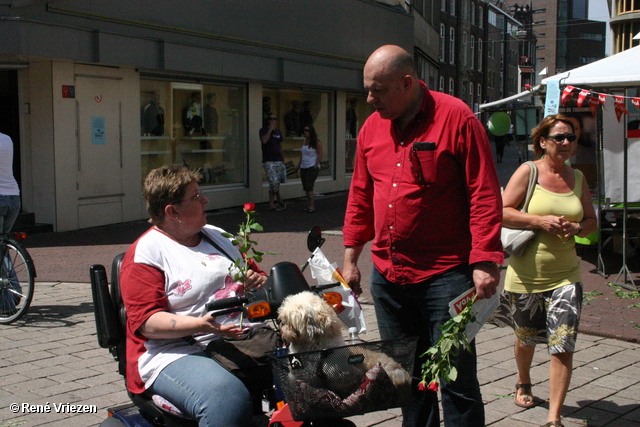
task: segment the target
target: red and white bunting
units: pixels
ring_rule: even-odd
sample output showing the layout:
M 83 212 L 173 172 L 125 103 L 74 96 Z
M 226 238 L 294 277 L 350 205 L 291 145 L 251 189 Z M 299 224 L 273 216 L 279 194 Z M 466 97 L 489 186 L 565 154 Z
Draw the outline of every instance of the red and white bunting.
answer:
M 629 114 L 626 108 L 625 103 L 625 97 L 621 96 L 614 96 L 614 101 L 616 116 L 619 123 L 620 121 L 621 115 L 624 114 Z
M 600 104 L 600 102 L 599 98 L 591 97 L 589 97 L 589 101 L 588 101 L 591 112 L 594 117 Z
M 577 103 L 578 108 L 582 108 L 582 106 L 585 100 L 590 93 L 590 91 L 584 89 L 580 91 L 578 96 Z
M 561 104 L 563 107 L 570 98 L 571 98 L 571 94 L 574 89 L 574 87 L 569 85 L 567 85 L 564 89 L 561 95 Z
M 605 105 L 607 96 L 609 95 L 601 93 L 600 93 L 596 94 L 598 95 L 599 101 L 601 105 Z

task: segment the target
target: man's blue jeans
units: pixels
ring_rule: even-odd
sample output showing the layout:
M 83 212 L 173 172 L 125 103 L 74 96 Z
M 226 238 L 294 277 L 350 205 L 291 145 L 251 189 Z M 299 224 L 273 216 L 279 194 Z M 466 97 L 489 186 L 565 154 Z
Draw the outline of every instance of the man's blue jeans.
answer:
M 252 426 L 253 409 L 250 393 L 241 381 L 204 353 L 199 353 L 192 355 L 185 356 L 171 363 L 163 369 L 151 386 L 152 393 L 162 396 L 187 413 L 196 417 L 200 427 L 214 427 L 218 426 L 241 427 Z
M 374 267 L 371 279 L 371 289 L 380 335 L 383 340 L 415 336 L 419 336 L 414 375 L 421 378 L 421 365 L 423 360 L 418 357 L 435 343 L 441 334 L 438 327 L 451 318 L 448 305 L 450 301 L 473 286 L 470 268 L 465 264 L 447 271 L 422 283 L 409 285 L 400 285 L 390 282 Z M 445 426 L 456 427 L 484 426 L 485 422 L 483 403 L 477 378 L 475 343 L 471 342 L 473 354 L 463 350 L 459 355 L 457 366 L 458 372 L 458 380 L 448 384 L 441 381 L 440 386 Z M 418 391 L 416 385 L 413 404 L 403 408 L 403 426 L 420 427 L 436 427 L 440 425 L 437 393 L 430 391 Z

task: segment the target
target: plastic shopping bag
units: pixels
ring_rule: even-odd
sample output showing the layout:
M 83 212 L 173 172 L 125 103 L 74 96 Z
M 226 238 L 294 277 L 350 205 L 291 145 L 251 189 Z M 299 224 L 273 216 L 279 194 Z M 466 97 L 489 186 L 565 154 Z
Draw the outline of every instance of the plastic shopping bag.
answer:
M 355 327 L 360 335 L 366 333 L 366 324 L 363 311 L 356 295 L 347 284 L 340 272 L 337 264 L 329 262 L 319 247 L 313 253 L 309 261 L 309 266 L 313 278 L 316 279 L 319 285 L 339 283 L 335 290 L 342 295 L 342 304 L 345 309 L 337 315 L 349 328 Z

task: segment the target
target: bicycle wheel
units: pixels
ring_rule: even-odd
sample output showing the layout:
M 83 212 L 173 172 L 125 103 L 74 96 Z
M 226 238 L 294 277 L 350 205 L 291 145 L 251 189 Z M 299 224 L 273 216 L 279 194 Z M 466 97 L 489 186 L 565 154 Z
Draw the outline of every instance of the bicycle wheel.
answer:
M 7 241 L 4 249 L 5 255 L 0 261 L 0 324 L 9 324 L 21 318 L 27 311 L 32 301 L 34 290 L 34 273 L 31 258 L 27 251 L 21 246 L 15 242 L 11 241 Z

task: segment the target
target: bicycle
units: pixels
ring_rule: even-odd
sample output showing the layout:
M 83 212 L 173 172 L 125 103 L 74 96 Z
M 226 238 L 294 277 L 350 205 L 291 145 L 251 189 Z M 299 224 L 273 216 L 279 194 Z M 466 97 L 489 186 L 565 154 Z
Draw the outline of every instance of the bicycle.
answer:
M 26 238 L 26 233 L 0 234 L 0 324 L 9 324 L 18 320 L 27 312 L 32 301 L 34 290 L 34 282 L 36 275 L 35 265 L 28 251 L 18 242 Z

